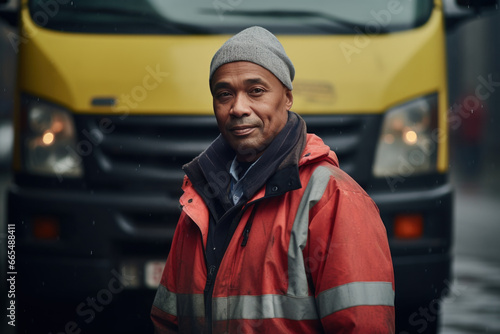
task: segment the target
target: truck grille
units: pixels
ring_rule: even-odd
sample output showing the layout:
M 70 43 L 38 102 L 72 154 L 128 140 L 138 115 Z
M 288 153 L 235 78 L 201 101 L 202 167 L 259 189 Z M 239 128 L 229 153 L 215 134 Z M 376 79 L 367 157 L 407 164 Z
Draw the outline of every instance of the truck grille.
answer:
M 379 135 L 381 120 L 381 115 L 351 115 L 347 116 L 333 115 L 327 115 L 325 116 L 305 116 L 303 117 L 307 124 L 307 129 L 309 133 L 314 133 L 323 139 L 324 143 L 330 147 L 337 155 L 339 159 L 340 168 L 346 172 L 357 181 L 360 185 L 364 186 L 368 181 L 371 176 L 371 172 L 375 149 Z
M 183 176 L 182 165 L 189 162 L 206 148 L 219 134 L 214 116 L 129 116 L 125 117 L 77 115 L 75 119 L 79 129 L 80 141 L 86 141 L 92 144 L 92 153 L 83 157 L 86 183 L 93 188 L 165 191 L 175 198 L 179 195 Z M 307 124 L 308 132 L 317 134 L 338 154 L 341 168 L 347 172 L 361 184 L 365 183 L 370 175 L 372 160 L 380 123 L 380 115 L 366 115 L 340 116 L 335 115 L 313 116 L 303 116 Z

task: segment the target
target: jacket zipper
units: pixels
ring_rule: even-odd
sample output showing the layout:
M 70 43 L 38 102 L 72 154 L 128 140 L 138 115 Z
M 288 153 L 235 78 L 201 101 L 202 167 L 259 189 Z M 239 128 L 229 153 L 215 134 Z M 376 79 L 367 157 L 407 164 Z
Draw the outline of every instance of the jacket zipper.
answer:
M 254 203 L 258 201 L 254 201 L 253 203 L 254 207 L 252 212 L 248 220 L 243 232 L 243 239 L 241 245 L 241 247 L 245 247 L 247 243 L 249 236 L 250 231 L 252 226 L 254 217 L 257 209 L 256 203 Z
M 205 302 L 205 306 L 206 330 L 208 333 L 212 333 L 212 296 L 214 287 L 214 283 L 217 271 L 217 267 L 215 265 L 211 265 L 209 269 L 208 267 L 207 279 L 204 291 Z
M 204 291 L 205 305 L 206 331 L 208 334 L 212 334 L 212 330 L 213 316 L 212 307 L 213 293 L 215 281 L 217 276 L 218 270 L 222 261 L 222 259 L 218 262 L 218 266 L 212 265 L 207 269 L 207 279 Z M 262 200 L 277 196 L 278 195 L 269 195 L 248 203 L 245 203 L 241 210 L 242 211 L 237 217 L 241 218 L 250 205 L 254 205 Z M 243 240 L 241 245 L 242 247 L 246 246 L 251 227 L 251 223 L 246 225 L 243 234 Z M 205 260 L 208 263 L 207 257 L 205 248 L 204 250 Z M 253 219 L 253 211 L 250 219 Z M 231 236 L 230 242 L 233 236 Z
M 207 270 L 207 278 L 204 291 L 205 312 L 206 326 L 206 332 L 210 334 L 212 333 L 213 314 L 212 307 L 213 296 L 214 284 L 217 276 L 218 270 L 223 259 L 217 261 L 217 266 L 211 265 Z M 234 219 L 238 218 L 239 221 L 248 207 L 249 202 L 241 207 L 241 212 L 236 215 Z M 205 261 L 208 263 L 207 254 L 204 248 Z

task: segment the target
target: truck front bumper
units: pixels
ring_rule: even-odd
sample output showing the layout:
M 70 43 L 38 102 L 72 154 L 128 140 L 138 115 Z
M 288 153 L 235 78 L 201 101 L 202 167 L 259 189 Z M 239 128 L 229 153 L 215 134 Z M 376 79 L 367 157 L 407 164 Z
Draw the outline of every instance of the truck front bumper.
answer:
M 396 286 L 396 306 L 417 311 L 419 307 L 424 307 L 433 301 L 442 299 L 449 290 L 451 275 L 451 265 L 452 259 L 451 252 L 453 229 L 453 188 L 448 182 L 435 188 L 413 191 L 401 191 L 380 194 L 374 193 L 370 195 L 377 204 L 380 210 L 381 216 L 386 226 L 394 266 Z M 394 229 L 395 217 L 401 214 L 419 214 L 423 216 L 424 226 L 423 237 L 416 239 L 399 239 L 395 236 Z
M 146 289 L 144 266 L 150 260 L 165 261 L 180 211 L 177 200 L 158 193 L 132 195 L 128 193 L 110 192 L 95 193 L 70 190 L 46 190 L 22 188 L 12 184 L 8 194 L 8 221 L 17 226 L 17 239 L 19 271 L 23 273 L 20 284 L 25 286 L 31 296 L 48 296 L 52 299 L 73 297 L 81 299 L 105 289 L 119 275 L 128 281 L 127 289 Z M 452 187 L 447 183 L 436 188 L 416 191 L 400 191 L 393 193 L 374 193 L 370 194 L 378 206 L 387 229 L 394 265 L 396 285 L 396 307 L 413 310 L 443 296 L 450 283 L 452 219 Z M 395 237 L 393 231 L 394 216 L 402 213 L 421 213 L 424 218 L 424 236 L 416 240 L 400 240 Z M 33 226 L 39 217 L 51 217 L 57 220 L 60 226 L 60 236 L 55 240 L 37 240 L 33 234 Z M 149 289 L 151 298 L 154 289 Z
M 155 289 L 147 284 L 144 269 L 145 264 L 153 260 L 165 261 L 174 232 L 179 214 L 177 200 L 170 199 L 164 194 L 151 193 L 134 195 L 119 193 L 102 193 L 67 190 L 45 190 L 26 188 L 11 185 L 8 191 L 8 224 L 16 224 L 16 261 L 18 269 L 20 285 L 26 285 L 26 289 L 20 289 L 19 292 L 28 291 L 31 296 L 58 298 L 81 298 L 107 287 L 112 280 L 119 276 L 127 280 L 126 289 Z M 37 225 L 44 225 L 48 220 L 57 226 L 58 236 L 47 239 L 37 237 Z

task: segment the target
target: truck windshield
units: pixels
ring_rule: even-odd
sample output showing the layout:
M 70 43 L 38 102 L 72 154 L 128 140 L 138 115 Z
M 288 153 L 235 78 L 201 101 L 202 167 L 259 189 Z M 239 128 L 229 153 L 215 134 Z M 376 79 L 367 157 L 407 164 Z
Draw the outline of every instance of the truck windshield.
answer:
M 249 26 L 260 25 L 276 33 L 287 34 L 320 34 L 333 33 L 346 34 L 369 33 L 374 34 L 411 29 L 422 25 L 429 19 L 434 5 L 433 0 L 317 0 L 311 1 L 295 0 L 178 0 L 85 0 L 61 1 L 31 0 L 29 4 L 30 13 L 35 23 L 49 29 L 72 32 L 134 34 L 202 34 L 235 33 Z

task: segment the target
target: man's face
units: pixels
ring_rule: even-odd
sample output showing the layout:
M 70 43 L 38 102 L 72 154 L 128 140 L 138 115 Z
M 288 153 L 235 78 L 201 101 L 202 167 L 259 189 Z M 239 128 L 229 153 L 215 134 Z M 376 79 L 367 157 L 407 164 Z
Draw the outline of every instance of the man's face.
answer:
M 236 152 L 238 161 L 254 161 L 259 157 L 285 125 L 288 118 L 288 111 L 292 107 L 293 101 L 292 92 L 283 85 L 270 71 L 256 64 L 242 61 L 225 64 L 218 68 L 212 77 L 211 86 L 214 110 L 220 132 Z

